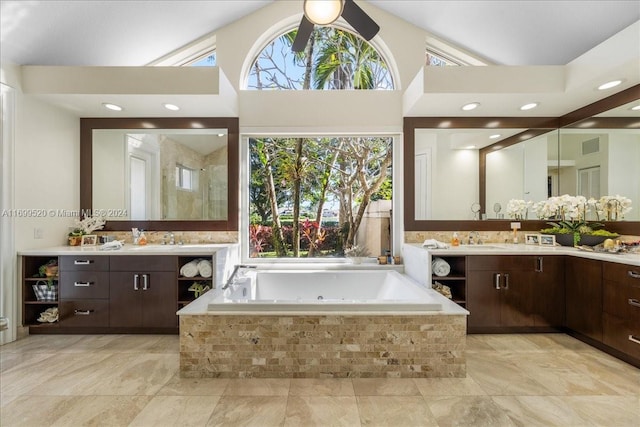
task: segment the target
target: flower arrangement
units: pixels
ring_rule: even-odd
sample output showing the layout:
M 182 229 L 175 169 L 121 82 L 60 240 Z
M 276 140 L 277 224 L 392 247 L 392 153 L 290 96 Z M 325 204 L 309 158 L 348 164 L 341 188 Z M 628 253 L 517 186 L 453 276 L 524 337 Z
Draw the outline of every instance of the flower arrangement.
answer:
M 106 222 L 102 217 L 88 216 L 81 220 L 75 220 L 75 227 L 68 235 L 70 245 L 75 246 L 80 245 L 81 240 L 81 236 L 90 234 L 94 231 L 99 230 L 103 228 Z
M 529 209 L 534 205 L 532 201 L 528 201 L 516 199 L 511 199 L 507 204 L 507 213 L 510 217 L 515 219 L 522 220 L 527 218 Z
M 623 196 L 617 195 L 615 196 L 603 196 L 597 201 L 592 199 L 598 219 L 602 218 L 602 220 L 613 221 L 624 219 L 624 215 L 631 211 L 631 200 Z

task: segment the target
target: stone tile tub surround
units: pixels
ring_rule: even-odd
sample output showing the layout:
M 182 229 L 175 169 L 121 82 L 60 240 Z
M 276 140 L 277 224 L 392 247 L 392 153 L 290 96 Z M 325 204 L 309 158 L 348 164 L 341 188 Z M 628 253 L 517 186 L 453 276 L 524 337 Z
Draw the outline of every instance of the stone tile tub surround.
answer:
M 260 313 L 247 314 L 205 314 L 180 316 L 180 375 L 186 378 L 208 377 L 223 378 L 374 378 L 466 377 L 466 315 L 422 314 L 330 314 L 279 315 Z

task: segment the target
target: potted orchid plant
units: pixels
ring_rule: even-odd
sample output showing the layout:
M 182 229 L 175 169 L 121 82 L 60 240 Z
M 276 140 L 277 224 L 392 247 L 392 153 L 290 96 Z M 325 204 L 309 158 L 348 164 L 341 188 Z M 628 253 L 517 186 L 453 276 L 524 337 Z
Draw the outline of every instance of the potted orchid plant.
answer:
M 69 246 L 79 246 L 84 235 L 88 235 L 95 231 L 103 228 L 106 222 L 102 217 L 88 216 L 81 220 L 75 220 L 75 227 L 68 235 Z

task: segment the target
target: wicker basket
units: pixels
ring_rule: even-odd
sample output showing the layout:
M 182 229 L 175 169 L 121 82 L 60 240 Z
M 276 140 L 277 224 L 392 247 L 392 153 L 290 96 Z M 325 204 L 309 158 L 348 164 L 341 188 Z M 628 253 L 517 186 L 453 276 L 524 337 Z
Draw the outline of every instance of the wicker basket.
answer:
M 40 301 L 57 301 L 58 297 L 58 285 L 49 285 L 45 283 L 38 283 L 32 285 L 33 290 L 37 300 Z

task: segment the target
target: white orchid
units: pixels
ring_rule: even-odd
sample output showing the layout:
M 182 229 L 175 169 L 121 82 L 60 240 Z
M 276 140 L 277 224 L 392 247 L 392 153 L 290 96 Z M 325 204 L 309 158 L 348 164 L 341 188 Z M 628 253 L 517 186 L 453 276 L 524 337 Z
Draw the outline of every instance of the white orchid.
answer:
M 529 209 L 534 206 L 533 201 L 527 201 L 519 199 L 511 199 L 507 204 L 506 211 L 508 215 L 512 218 L 519 219 L 527 219 Z
M 599 220 L 602 216 L 602 220 L 613 221 L 624 219 L 624 215 L 633 209 L 631 206 L 632 202 L 629 198 L 619 195 L 612 196 L 606 195 L 608 196 L 603 196 L 597 201 L 594 200 L 594 204 Z
M 103 228 L 106 222 L 102 217 L 95 217 L 89 216 L 81 220 L 75 220 L 76 228 L 82 230 L 82 234 L 90 234 L 94 231 L 99 230 Z

